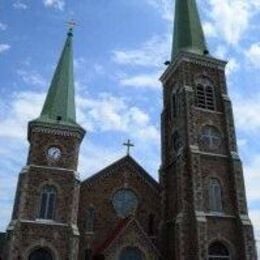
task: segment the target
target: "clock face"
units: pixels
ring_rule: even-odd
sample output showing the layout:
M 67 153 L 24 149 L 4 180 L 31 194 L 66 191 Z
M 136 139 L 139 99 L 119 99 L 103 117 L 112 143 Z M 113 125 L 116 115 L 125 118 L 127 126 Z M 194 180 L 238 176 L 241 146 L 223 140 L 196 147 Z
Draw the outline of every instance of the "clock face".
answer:
M 47 155 L 48 159 L 55 160 L 53 161 L 58 161 L 60 159 L 61 155 L 61 150 L 57 147 L 50 147 L 47 152 Z
M 138 204 L 138 199 L 136 195 L 132 190 L 128 189 L 121 189 L 114 194 L 112 202 L 115 209 L 117 213 L 120 217 L 126 217 L 133 213 L 136 209 Z

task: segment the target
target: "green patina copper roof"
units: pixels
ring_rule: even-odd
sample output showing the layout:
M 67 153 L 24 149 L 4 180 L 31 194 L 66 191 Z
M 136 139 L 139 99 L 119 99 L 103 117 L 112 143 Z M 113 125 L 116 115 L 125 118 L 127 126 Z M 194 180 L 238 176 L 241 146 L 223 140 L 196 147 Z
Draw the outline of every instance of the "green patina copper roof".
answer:
M 60 58 L 56 69 L 48 92 L 41 114 L 39 118 L 34 121 L 48 123 L 57 123 L 68 125 L 76 125 L 75 96 L 74 80 L 73 65 L 73 55 L 72 40 L 73 36 L 72 29 L 70 29 L 67 35 L 67 38 Z
M 175 7 L 174 35 L 173 39 L 172 60 L 180 50 L 184 50 L 192 52 L 199 54 L 207 54 L 207 47 L 202 27 L 196 3 L 196 0 L 176 0 Z

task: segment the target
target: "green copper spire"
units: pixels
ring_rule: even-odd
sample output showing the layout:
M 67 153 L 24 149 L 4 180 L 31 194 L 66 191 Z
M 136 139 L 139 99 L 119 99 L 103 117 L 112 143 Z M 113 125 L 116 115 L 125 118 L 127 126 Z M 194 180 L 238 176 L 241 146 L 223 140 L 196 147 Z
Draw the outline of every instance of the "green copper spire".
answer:
M 208 54 L 206 43 L 199 15 L 198 10 L 196 3 L 196 0 L 176 0 L 175 7 L 174 35 L 173 41 L 172 60 L 180 50 L 184 50 L 204 55 L 204 54 Z
M 69 29 L 64 47 L 56 69 L 44 104 L 40 117 L 36 121 L 44 122 L 49 123 L 59 123 L 67 125 L 76 125 L 75 97 L 73 67 L 73 61 L 72 40 L 73 36 L 72 29 Z

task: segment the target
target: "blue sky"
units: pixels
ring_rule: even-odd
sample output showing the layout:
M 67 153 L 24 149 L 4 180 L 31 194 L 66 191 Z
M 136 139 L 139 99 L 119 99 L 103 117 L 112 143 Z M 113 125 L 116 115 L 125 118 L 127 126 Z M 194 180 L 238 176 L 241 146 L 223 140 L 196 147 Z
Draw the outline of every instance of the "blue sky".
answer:
M 78 23 L 74 35 L 74 57 L 77 98 L 78 120 L 88 131 L 82 145 L 80 161 L 80 172 L 83 179 L 117 159 L 125 155 L 125 148 L 121 145 L 129 137 L 135 144 L 132 154 L 156 179 L 160 162 L 160 113 L 162 106 L 162 96 L 159 76 L 165 68 L 163 62 L 170 58 L 174 0 L 100 0 L 96 1 L 90 0 L 40 0 L 36 1 L 16 0 L 5 1 L 0 0 L 0 67 L 1 72 L 0 89 L 0 230 L 4 230 L 10 218 L 18 173 L 25 164 L 26 160 L 28 144 L 26 140 L 26 130 L 28 121 L 38 116 L 66 35 L 66 22 L 73 17 Z M 214 56 L 230 61 L 226 69 L 230 95 L 233 101 L 239 147 L 244 166 L 250 215 L 255 225 L 256 233 L 260 240 L 260 145 L 258 141 L 260 137 L 260 93 L 259 88 L 260 76 L 259 72 L 260 66 L 260 0 L 198 0 L 201 15 L 210 51 Z

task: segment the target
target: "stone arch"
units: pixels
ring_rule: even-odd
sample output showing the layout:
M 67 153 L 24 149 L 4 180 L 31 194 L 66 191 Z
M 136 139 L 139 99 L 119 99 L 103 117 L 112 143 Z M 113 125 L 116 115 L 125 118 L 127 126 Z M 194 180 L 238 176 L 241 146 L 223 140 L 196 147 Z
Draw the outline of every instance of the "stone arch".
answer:
M 209 241 L 207 245 L 207 253 L 208 255 L 208 250 L 210 246 L 211 245 L 215 243 L 219 243 L 224 245 L 227 249 L 229 252 L 230 256 L 230 260 L 232 259 L 236 259 L 236 252 L 234 247 L 232 243 L 224 237 L 220 235 L 216 238 L 214 238 L 210 240 Z
M 29 260 L 29 256 L 30 256 L 33 251 L 34 253 L 34 251 L 42 248 L 47 250 L 51 255 L 53 258 L 53 260 L 61 260 L 61 258 L 59 256 L 58 252 L 54 246 L 50 243 L 45 240 L 46 239 L 42 239 L 38 241 L 37 241 L 29 246 L 25 251 L 23 255 L 23 259 L 25 260 Z

